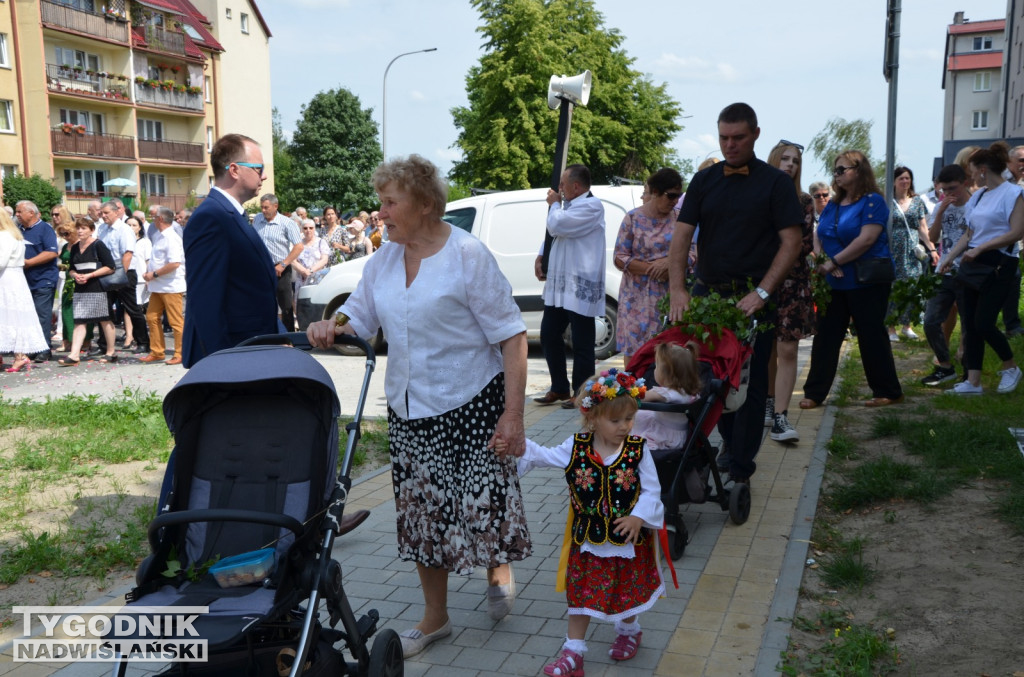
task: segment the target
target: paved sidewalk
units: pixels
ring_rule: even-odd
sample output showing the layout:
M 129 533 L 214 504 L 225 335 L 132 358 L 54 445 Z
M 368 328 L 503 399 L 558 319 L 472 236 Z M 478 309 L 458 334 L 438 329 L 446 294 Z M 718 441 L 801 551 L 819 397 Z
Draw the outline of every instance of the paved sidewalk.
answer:
M 611 624 L 592 622 L 587 639 L 586 670 L 589 677 L 643 675 L 729 676 L 774 675 L 797 600 L 825 458 L 824 444 L 832 434 L 829 409 L 799 410 L 797 393 L 789 406 L 790 420 L 802 435 L 799 444 L 785 445 L 766 439 L 758 456 L 750 518 L 743 526 L 733 525 L 717 503 L 684 506 L 684 517 L 692 538 L 682 558 L 675 563 L 680 588 L 674 589 L 669 578 L 667 596 L 639 619 L 644 631 L 642 648 L 633 660 L 617 664 L 606 655 L 614 634 Z M 564 480 L 558 470 L 538 470 L 522 479 L 535 556 L 515 565 L 519 595 L 512 613 L 500 622 L 491 621 L 486 611 L 484 570 L 467 577 L 449 578 L 449 602 L 454 634 L 406 662 L 407 676 L 541 675 L 543 665 L 557 653 L 566 631 L 565 597 L 554 591 L 554 581 L 567 504 Z M 422 598 L 414 565 L 397 560 L 394 533 L 395 512 L 389 472 L 385 470 L 360 481 L 353 489 L 349 509 L 372 508 L 368 521 L 338 542 L 334 555 L 342 564 L 346 589 L 357 615 L 372 607 L 379 611 L 383 627 L 405 630 L 421 618 Z M 578 431 L 578 413 L 529 403 L 526 414 L 528 435 L 539 443 L 553 446 Z M 52 665 L 12 663 L 9 647 L 0 658 L 0 674 L 21 677 L 55 674 L 63 677 L 106 674 L 104 664 Z M 809 358 L 809 340 L 800 349 L 801 372 Z M 122 589 L 106 600 L 114 604 Z

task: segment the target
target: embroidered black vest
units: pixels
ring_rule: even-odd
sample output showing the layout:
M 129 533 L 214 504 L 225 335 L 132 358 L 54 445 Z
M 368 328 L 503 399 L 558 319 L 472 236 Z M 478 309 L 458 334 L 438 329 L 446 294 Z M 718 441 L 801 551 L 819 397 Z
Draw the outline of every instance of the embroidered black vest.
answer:
M 575 513 L 572 529 L 573 542 L 578 545 L 586 541 L 596 544 L 610 543 L 621 545 L 626 544 L 626 537 L 614 534 L 614 521 L 620 517 L 629 515 L 638 500 L 640 492 L 639 464 L 643 454 L 643 439 L 635 436 L 627 437 L 618 460 L 606 467 L 592 450 L 593 433 L 580 433 L 575 435 L 571 459 L 565 471 L 565 476 L 569 487 L 571 504 Z M 643 543 L 645 530 L 641 530 L 638 543 Z

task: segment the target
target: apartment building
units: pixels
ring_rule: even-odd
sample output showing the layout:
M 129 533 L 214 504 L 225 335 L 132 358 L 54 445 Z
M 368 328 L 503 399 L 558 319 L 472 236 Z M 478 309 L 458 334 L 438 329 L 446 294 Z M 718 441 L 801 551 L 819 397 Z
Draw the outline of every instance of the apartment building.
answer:
M 256 86 L 264 89 L 267 104 L 265 133 L 256 117 L 244 128 L 224 128 L 219 122 L 225 108 L 249 111 L 253 100 L 222 97 L 216 62 L 224 60 L 226 49 L 213 34 L 211 21 L 188 0 L 0 0 L 0 36 L 6 36 L 9 73 L 0 66 L 0 162 L 5 170 L 50 176 L 64 192 L 71 212 L 84 212 L 88 200 L 116 195 L 137 198 L 143 190 L 151 202 L 177 209 L 199 202 L 208 192 L 212 179 L 208 153 L 215 137 L 230 130 L 270 138 L 269 52 L 266 38 L 259 43 L 267 54 L 268 68 Z M 241 0 L 247 9 L 256 7 L 250 0 Z M 240 54 L 227 57 L 228 62 L 246 56 Z M 263 23 L 258 29 L 270 38 Z M 5 86 L 13 76 L 14 87 Z

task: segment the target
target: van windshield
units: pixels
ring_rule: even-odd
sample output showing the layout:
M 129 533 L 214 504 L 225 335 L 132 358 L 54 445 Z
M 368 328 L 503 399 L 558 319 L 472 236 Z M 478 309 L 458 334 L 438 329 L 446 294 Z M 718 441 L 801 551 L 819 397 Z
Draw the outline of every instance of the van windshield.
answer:
M 461 229 L 467 232 L 471 233 L 475 219 L 476 209 L 473 207 L 457 209 L 448 212 L 444 215 L 443 220 L 449 223 L 453 226 Z

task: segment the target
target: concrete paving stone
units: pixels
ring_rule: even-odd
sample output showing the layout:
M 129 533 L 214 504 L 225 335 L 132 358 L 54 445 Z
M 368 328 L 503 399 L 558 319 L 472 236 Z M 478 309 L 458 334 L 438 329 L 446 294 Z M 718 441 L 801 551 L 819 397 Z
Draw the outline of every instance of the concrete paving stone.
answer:
M 379 614 L 381 619 L 393 619 L 398 618 L 408 609 L 410 605 L 405 603 L 377 600 L 368 600 L 361 602 L 358 606 L 352 604 L 354 615 L 358 618 L 369 613 L 370 610 L 376 610 Z
M 745 559 L 740 557 L 731 557 L 721 556 L 713 552 L 709 559 L 705 568 L 705 573 L 709 575 L 737 577 L 742 571 L 745 563 Z
M 473 594 L 466 592 L 454 592 L 450 590 L 448 596 L 448 605 L 450 610 L 454 609 L 473 610 L 479 609 L 481 605 L 481 601 L 483 597 L 483 593 Z M 422 592 L 421 594 L 421 602 L 422 600 Z
M 687 628 L 682 628 L 674 634 L 666 648 L 667 652 L 700 656 L 708 656 L 717 638 L 717 633 L 708 631 L 695 630 Z
M 389 590 L 379 599 L 395 604 L 404 604 L 409 605 L 411 604 L 422 605 L 424 602 L 422 589 L 400 586 L 389 588 Z M 371 600 L 376 598 L 370 597 Z
M 508 651 L 497 651 L 489 649 L 466 647 L 457 655 L 451 664 L 453 667 L 473 669 L 487 673 L 493 670 L 495 666 L 502 664 L 512 653 Z
M 424 673 L 425 677 L 479 677 L 479 673 L 477 670 L 465 668 L 456 668 L 452 667 L 447 663 L 442 663 L 433 665 Z
M 666 653 L 663 656 L 653 675 L 668 677 L 695 676 L 702 675 L 704 671 L 706 663 L 706 658 L 695 656 Z
M 724 619 L 720 631 L 720 635 L 734 637 L 743 639 L 754 637 L 760 642 L 761 636 L 768 619 L 766 615 L 753 615 L 744 613 L 728 612 Z
M 715 653 L 708 659 L 704 673 L 704 677 L 749 677 L 754 671 L 755 660 L 750 657 L 728 654 Z
M 427 649 L 411 658 L 412 662 L 449 666 L 455 658 L 464 648 L 452 643 L 453 638 L 449 637 L 437 641 L 429 645 Z M 453 627 L 453 636 L 456 630 Z
M 544 656 L 545 662 L 558 654 L 564 642 L 566 628 L 563 623 L 560 633 L 555 635 L 539 634 L 534 635 L 528 638 L 519 651 L 526 655 Z
M 394 561 L 394 554 L 389 557 L 384 555 L 378 554 L 371 555 L 367 554 L 356 554 L 346 558 L 345 566 L 352 567 L 359 567 L 384 570 Z
M 550 659 L 549 657 L 525 653 L 521 651 L 510 654 L 502 664 L 492 671 L 493 673 L 504 675 L 538 675 L 542 673 L 543 667 Z

